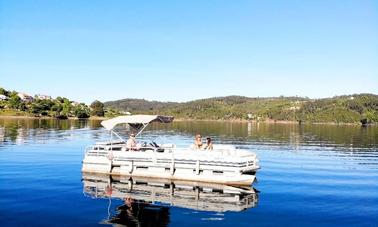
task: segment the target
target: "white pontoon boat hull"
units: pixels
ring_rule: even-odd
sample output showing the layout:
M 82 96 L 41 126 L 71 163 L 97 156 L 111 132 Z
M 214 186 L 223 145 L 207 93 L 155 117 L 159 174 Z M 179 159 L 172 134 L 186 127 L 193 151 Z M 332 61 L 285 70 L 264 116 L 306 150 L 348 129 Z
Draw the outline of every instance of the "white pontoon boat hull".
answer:
M 102 144 L 93 146 L 87 150 L 84 158 L 82 171 L 90 173 L 104 173 L 112 175 L 131 176 L 154 178 L 161 178 L 173 180 L 183 180 L 225 184 L 230 185 L 251 185 L 255 180 L 255 173 L 259 167 L 256 155 L 250 152 L 236 149 L 231 146 L 221 145 L 215 146 L 213 151 L 201 151 L 189 149 L 166 148 L 154 149 L 153 148 L 142 151 L 125 151 L 124 144 L 112 145 L 108 144 Z

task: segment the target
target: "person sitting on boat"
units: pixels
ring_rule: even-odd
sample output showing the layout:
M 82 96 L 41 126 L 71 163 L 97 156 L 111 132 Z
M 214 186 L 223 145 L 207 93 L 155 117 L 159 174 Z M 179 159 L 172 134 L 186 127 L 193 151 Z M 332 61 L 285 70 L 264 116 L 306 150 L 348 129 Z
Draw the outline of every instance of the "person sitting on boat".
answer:
M 201 149 L 203 147 L 202 138 L 200 134 L 197 134 L 195 138 L 194 144 L 194 148 L 197 149 Z
M 207 142 L 204 148 L 204 150 L 213 150 L 213 148 L 212 139 L 209 137 L 206 138 Z
M 133 133 L 131 133 L 129 138 L 126 143 L 126 149 L 128 150 L 137 151 L 135 150 L 140 150 L 140 146 L 137 142 L 135 136 L 135 134 Z

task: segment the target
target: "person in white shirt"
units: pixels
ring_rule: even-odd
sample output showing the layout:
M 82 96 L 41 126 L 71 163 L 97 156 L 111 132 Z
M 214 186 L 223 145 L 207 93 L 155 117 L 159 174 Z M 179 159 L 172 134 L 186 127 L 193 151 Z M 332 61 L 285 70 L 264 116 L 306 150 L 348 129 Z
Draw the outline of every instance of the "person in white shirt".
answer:
M 126 143 L 126 146 L 127 150 L 134 151 L 140 150 L 140 147 L 136 140 L 135 135 L 134 133 L 131 133 L 129 138 Z
M 202 138 L 200 134 L 197 134 L 195 137 L 194 145 L 194 149 L 195 149 L 199 150 L 203 148 Z

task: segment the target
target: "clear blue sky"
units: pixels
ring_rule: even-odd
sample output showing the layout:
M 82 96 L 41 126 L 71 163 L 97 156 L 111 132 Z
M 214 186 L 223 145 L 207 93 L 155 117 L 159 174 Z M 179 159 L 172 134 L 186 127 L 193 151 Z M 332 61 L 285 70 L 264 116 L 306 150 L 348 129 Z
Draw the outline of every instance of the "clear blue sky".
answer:
M 251 96 L 306 96 L 314 98 L 365 92 L 378 94 L 378 2 L 365 0 L 262 1 L 197 0 L 179 1 L 105 1 L 101 0 L 75 1 L 24 1 L 0 0 L 0 87 L 35 94 L 40 93 L 55 96 L 61 95 L 71 99 L 88 103 L 96 99 L 103 101 L 125 98 L 140 98 L 165 101 L 182 101 L 215 96 L 238 95 Z

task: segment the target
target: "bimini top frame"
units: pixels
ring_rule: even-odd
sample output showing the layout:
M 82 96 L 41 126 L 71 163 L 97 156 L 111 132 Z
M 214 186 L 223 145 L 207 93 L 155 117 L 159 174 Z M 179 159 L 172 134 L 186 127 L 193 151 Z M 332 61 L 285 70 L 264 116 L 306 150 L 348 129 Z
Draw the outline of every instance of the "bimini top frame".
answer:
M 102 120 L 101 125 L 113 133 L 119 138 L 123 141 L 125 142 L 117 133 L 112 130 L 118 125 L 121 124 L 127 124 L 131 127 L 137 131 L 136 136 L 140 135 L 145 128 L 152 122 L 169 123 L 173 121 L 174 117 L 170 116 L 152 115 L 130 115 L 126 116 L 121 116 L 103 121 Z

